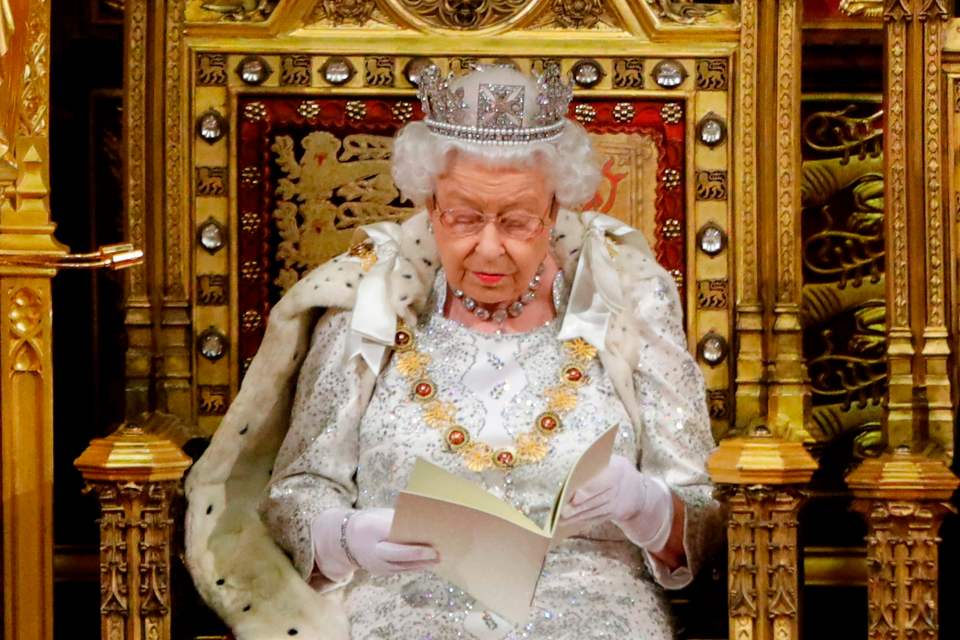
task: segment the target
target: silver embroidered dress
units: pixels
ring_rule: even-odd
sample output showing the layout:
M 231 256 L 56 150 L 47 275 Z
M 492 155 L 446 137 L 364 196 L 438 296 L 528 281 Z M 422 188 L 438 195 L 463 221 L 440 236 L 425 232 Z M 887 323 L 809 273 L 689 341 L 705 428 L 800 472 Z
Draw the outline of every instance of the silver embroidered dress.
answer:
M 687 503 L 685 545 L 690 559 L 705 545 L 705 521 L 715 510 L 702 466 L 712 446 L 699 371 L 686 351 L 675 298 L 658 285 L 636 295 L 633 303 L 666 320 L 653 333 L 673 346 L 649 350 L 649 354 L 680 353 L 670 361 L 651 363 L 658 379 L 635 372 L 633 385 L 643 422 L 656 422 L 655 428 L 633 425 L 601 361 L 594 359 L 588 369 L 589 383 L 580 387 L 576 407 L 565 415 L 562 430 L 549 440 L 550 452 L 539 462 L 505 470 L 468 471 L 459 455 L 445 448 L 439 431 L 424 424 L 420 405 L 411 400 L 410 383 L 390 362 L 379 376 L 359 425 L 353 429 L 338 429 L 338 414 L 366 390 L 351 389 L 343 373 L 343 347 L 350 322 L 349 311 L 327 313 L 318 324 L 299 376 L 289 432 L 277 457 L 273 478 L 260 509 L 275 539 L 289 553 L 304 578 L 322 590 L 341 589 L 352 638 L 416 639 L 493 638 L 589 639 L 638 638 L 664 640 L 673 637 L 668 608 L 659 585 L 678 588 L 690 581 L 690 569 L 669 570 L 629 541 L 615 525 L 607 523 L 561 543 L 548 555 L 528 622 L 512 628 L 506 621 L 483 610 L 471 597 L 428 572 L 408 572 L 386 577 L 372 576 L 361 570 L 336 585 L 316 575 L 309 523 L 326 508 L 392 507 L 418 456 L 480 483 L 543 525 L 560 484 L 579 455 L 609 426 L 619 425 L 616 452 L 643 464 L 643 449 L 657 449 L 657 460 L 676 460 L 676 479 L 669 468 L 661 475 Z M 432 302 L 416 327 L 418 349 L 431 356 L 429 375 L 437 386 L 439 399 L 455 402 L 458 421 L 495 449 L 529 429 L 546 404 L 542 391 L 554 384 L 567 358 L 557 337 L 568 291 L 561 274 L 553 285 L 557 319 L 529 332 L 499 336 L 474 332 L 442 315 L 445 281 L 439 273 Z M 316 425 L 331 425 L 313 438 Z

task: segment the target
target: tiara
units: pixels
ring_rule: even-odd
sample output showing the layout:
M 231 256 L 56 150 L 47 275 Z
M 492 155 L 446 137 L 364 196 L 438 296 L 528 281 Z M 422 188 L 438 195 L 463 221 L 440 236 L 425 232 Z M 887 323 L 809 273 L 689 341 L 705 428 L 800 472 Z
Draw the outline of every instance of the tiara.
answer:
M 562 132 L 569 103 L 572 98 L 572 87 L 561 80 L 559 65 L 547 65 L 542 74 L 536 77 L 536 100 L 533 105 L 528 102 L 532 86 L 528 79 L 509 65 L 495 64 L 483 64 L 473 66 L 474 71 L 465 78 L 469 82 L 457 81 L 452 73 L 442 78 L 437 65 L 430 65 L 420 73 L 418 92 L 428 129 L 437 134 L 475 143 L 509 145 L 556 139 Z

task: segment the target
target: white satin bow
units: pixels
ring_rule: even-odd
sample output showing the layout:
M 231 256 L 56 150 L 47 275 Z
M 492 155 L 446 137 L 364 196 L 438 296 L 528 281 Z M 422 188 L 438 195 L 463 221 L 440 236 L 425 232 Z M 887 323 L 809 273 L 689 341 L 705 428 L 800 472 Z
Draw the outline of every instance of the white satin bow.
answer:
M 611 317 L 622 310 L 624 303 L 619 274 L 615 266 L 611 251 L 606 245 L 608 236 L 612 236 L 620 242 L 633 245 L 649 254 L 649 249 L 639 231 L 610 216 L 594 212 L 581 213 L 581 220 L 585 227 L 582 246 L 565 315 L 558 336 L 558 340 L 568 340 L 580 337 L 601 351 L 605 350 L 605 341 Z
M 379 374 L 384 363 L 386 351 L 393 346 L 397 327 L 397 311 L 391 306 L 390 286 L 391 274 L 397 269 L 400 243 L 400 227 L 394 223 L 383 222 L 363 226 L 362 230 L 373 243 L 377 260 L 359 283 L 347 344 L 348 361 L 359 354 L 375 374 Z

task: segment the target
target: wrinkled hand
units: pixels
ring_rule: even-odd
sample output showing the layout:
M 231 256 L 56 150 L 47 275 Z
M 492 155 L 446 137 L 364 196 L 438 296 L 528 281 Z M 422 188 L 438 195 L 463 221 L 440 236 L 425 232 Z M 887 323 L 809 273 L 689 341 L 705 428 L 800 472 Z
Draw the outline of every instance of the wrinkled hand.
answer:
M 639 471 L 633 463 L 622 456 L 614 455 L 606 468 L 576 491 L 562 510 L 559 525 L 564 526 L 573 526 L 582 531 L 609 520 L 615 523 L 637 545 L 657 551 L 665 545 L 670 533 L 673 515 L 672 495 L 666 485 Z
M 427 569 L 437 564 L 438 554 L 434 548 L 426 545 L 392 543 L 387 541 L 395 510 L 384 508 L 370 508 L 355 512 L 348 522 L 344 536 L 347 547 L 359 567 L 374 575 L 386 575 L 407 571 Z M 330 579 L 339 580 L 349 575 L 357 567 L 351 560 L 340 543 L 341 525 L 344 517 L 349 511 L 341 509 L 333 509 L 320 514 L 312 527 L 318 568 Z

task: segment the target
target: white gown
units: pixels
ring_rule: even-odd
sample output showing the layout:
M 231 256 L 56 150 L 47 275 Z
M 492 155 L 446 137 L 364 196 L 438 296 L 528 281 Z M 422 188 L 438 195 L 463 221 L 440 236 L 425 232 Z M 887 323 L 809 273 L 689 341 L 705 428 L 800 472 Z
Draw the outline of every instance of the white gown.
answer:
M 634 387 L 644 426 L 633 425 L 606 372 L 596 358 L 587 371 L 590 381 L 580 389 L 577 406 L 564 417 L 562 431 L 550 439 L 550 451 L 542 461 L 512 469 L 469 472 L 458 455 L 445 449 L 438 431 L 423 423 L 420 406 L 410 400 L 410 383 L 390 362 L 380 375 L 358 429 L 336 429 L 337 415 L 355 394 L 342 374 L 343 347 L 350 322 L 350 312 L 329 312 L 318 324 L 300 373 L 288 432 L 275 463 L 273 475 L 260 511 L 276 541 L 289 553 L 302 576 L 320 590 L 342 589 L 352 638 L 416 639 L 493 638 L 530 638 L 567 640 L 639 638 L 665 640 L 674 636 L 668 608 L 661 587 L 682 587 L 692 578 L 688 568 L 671 572 L 627 540 L 615 525 L 607 523 L 560 544 L 548 556 L 528 623 L 513 628 L 503 619 L 484 611 L 471 597 L 428 572 L 407 572 L 388 577 L 371 576 L 362 570 L 334 585 L 316 572 L 309 523 L 324 509 L 339 507 L 392 507 L 418 456 L 478 482 L 543 524 L 558 488 L 575 459 L 601 433 L 614 424 L 620 426 L 615 451 L 642 464 L 644 449 L 655 453 L 662 476 L 687 504 L 685 544 L 689 557 L 700 557 L 717 510 L 702 466 L 712 447 L 700 371 L 687 353 L 674 297 L 661 290 L 642 294 L 643 315 L 659 313 L 665 320 L 657 335 L 676 344 L 667 351 L 683 355 L 644 368 L 659 372 L 656 380 L 635 372 Z M 434 289 L 435 299 L 416 327 L 418 348 L 432 356 L 429 371 L 441 398 L 456 403 L 459 421 L 477 438 L 497 448 L 528 429 L 545 405 L 542 391 L 553 384 L 566 357 L 557 336 L 568 292 L 561 275 L 553 287 L 558 319 L 531 331 L 499 337 L 474 332 L 442 316 L 444 282 L 441 271 Z M 311 439 L 303 436 L 319 424 L 333 425 Z M 685 478 L 682 486 L 671 482 L 673 476 Z

